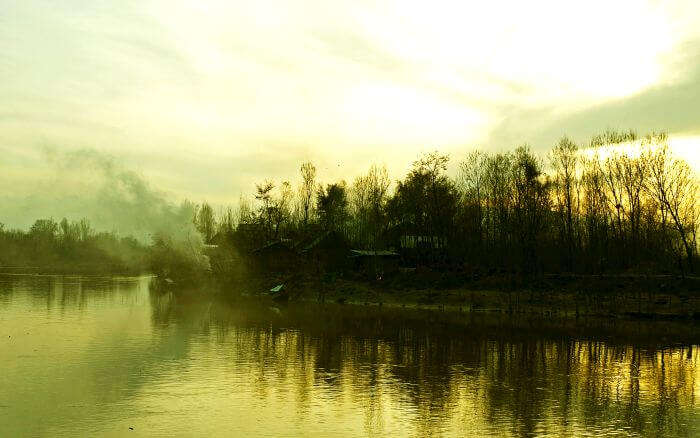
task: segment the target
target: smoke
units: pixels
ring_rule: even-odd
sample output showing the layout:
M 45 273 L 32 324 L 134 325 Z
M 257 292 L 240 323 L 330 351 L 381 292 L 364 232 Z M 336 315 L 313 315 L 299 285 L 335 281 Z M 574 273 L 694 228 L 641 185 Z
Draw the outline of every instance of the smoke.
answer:
M 130 235 L 148 244 L 158 239 L 166 239 L 199 265 L 209 265 L 202 253 L 203 241 L 193 223 L 194 205 L 186 200 L 178 204 L 170 200 L 166 194 L 152 187 L 143 176 L 125 166 L 113 156 L 91 149 L 60 151 L 55 148 L 44 147 L 38 155 L 39 163 L 33 163 L 32 168 L 41 170 L 32 174 L 31 183 L 18 184 L 0 196 L 0 223 L 4 222 L 8 227 L 26 228 L 36 219 L 47 218 L 77 220 L 87 218 L 95 230 L 114 232 L 122 236 Z

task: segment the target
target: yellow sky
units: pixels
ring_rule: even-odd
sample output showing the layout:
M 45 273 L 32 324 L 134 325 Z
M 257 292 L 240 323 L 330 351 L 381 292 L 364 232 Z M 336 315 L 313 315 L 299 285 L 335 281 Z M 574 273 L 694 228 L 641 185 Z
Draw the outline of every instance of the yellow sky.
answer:
M 564 133 L 582 142 L 606 128 L 647 130 L 667 128 L 679 153 L 700 169 L 700 118 L 691 116 L 700 96 L 700 2 L 694 1 L 454 1 L 291 1 L 105 0 L 100 2 L 29 0 L 5 3 L 0 14 L 0 150 L 5 151 L 0 182 L 31 181 L 42 168 L 37 166 L 42 146 L 63 150 L 87 147 L 113 154 L 173 195 L 231 203 L 265 177 L 283 180 L 294 177 L 302 160 L 315 160 L 321 179 L 351 178 L 374 163 L 386 163 L 393 178 L 399 178 L 420 151 L 440 149 L 458 158 L 469 149 L 501 150 L 526 142 L 543 153 Z

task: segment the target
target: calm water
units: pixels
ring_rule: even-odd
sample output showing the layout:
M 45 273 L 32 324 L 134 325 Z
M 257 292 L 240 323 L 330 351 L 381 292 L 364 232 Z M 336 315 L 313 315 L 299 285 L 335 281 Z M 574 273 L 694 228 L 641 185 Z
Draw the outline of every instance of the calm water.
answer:
M 615 336 L 610 334 L 514 328 L 476 314 L 461 315 L 347 306 L 270 306 L 261 304 L 215 303 L 210 299 L 181 298 L 149 291 L 147 278 L 123 279 L 0 276 L 0 436 L 548 436 L 700 436 L 700 354 L 690 326 L 690 340 L 656 336 L 665 329 Z

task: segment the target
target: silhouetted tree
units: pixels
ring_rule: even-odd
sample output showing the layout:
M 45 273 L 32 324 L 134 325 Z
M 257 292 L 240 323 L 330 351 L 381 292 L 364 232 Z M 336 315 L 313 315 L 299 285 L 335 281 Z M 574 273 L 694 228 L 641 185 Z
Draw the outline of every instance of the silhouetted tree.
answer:
M 528 147 L 524 146 L 516 149 L 513 159 L 512 173 L 513 219 L 512 223 L 515 240 L 521 248 L 521 265 L 525 272 L 531 273 L 539 268 L 540 259 L 539 248 L 542 241 L 546 225 L 547 216 L 550 210 L 551 202 L 549 190 L 551 185 L 548 179 L 543 175 L 540 161 L 533 155 Z
M 674 227 L 685 251 L 689 270 L 694 271 L 693 260 L 695 251 L 698 214 L 698 186 L 687 163 L 673 158 L 669 153 L 665 135 L 647 138 L 656 146 L 645 157 L 648 162 L 648 166 L 650 177 L 645 188 L 659 204 L 662 211 L 662 220 L 665 220 L 666 213 L 670 216 Z
M 447 175 L 449 156 L 437 152 L 421 155 L 391 193 L 386 167 L 372 166 L 366 174 L 358 176 L 347 191 L 344 182 L 315 188 L 315 169 L 309 161 L 301 165 L 302 181 L 294 210 L 289 184 L 284 182 L 277 193 L 272 181 L 257 186 L 256 197 L 261 204 L 254 213 L 243 199 L 239 204 L 238 229 L 260 243 L 271 238 L 289 237 L 302 240 L 315 219 L 309 193 L 315 189 L 318 224 L 324 230 L 342 231 L 352 244 L 364 248 L 394 247 L 415 255 L 418 262 L 452 261 L 465 263 L 473 268 L 534 274 L 547 270 L 598 273 L 650 267 L 659 270 L 675 269 L 673 259 L 691 271 L 697 254 L 698 190 L 696 179 L 686 162 L 670 157 L 665 146 L 666 136 L 656 134 L 640 139 L 634 132 L 608 131 L 593 138 L 585 149 L 566 137 L 561 138 L 548 155 L 548 168 L 526 145 L 504 153 L 472 152 L 459 166 L 459 176 L 454 179 Z
M 327 185 L 326 189 L 320 188 L 317 193 L 317 208 L 321 224 L 324 230 L 331 231 L 339 231 L 344 224 L 347 217 L 347 208 L 348 204 L 345 183 L 341 182 Z
M 309 161 L 302 163 L 300 170 L 302 178 L 302 183 L 299 191 L 303 225 L 305 227 L 307 226 L 312 212 L 313 204 L 313 198 L 315 187 L 316 167 Z
M 486 185 L 487 155 L 478 150 L 467 155 L 466 160 L 460 163 L 459 186 L 461 191 L 462 205 L 460 222 L 462 229 L 460 233 L 462 237 L 462 252 L 468 255 L 471 262 L 475 262 L 481 258 L 484 250 L 484 243 L 485 235 L 484 228 Z
M 390 183 L 386 166 L 380 167 L 372 165 L 368 173 L 356 178 L 350 190 L 350 204 L 353 222 L 353 238 L 358 246 L 369 248 L 376 248 L 382 246 L 380 240 L 386 228 L 386 219 L 385 208 L 388 197 L 388 190 Z
M 269 181 L 265 181 L 264 183 L 256 186 L 256 193 L 255 198 L 260 201 L 262 204 L 259 209 L 258 218 L 265 231 L 265 238 L 270 240 L 272 232 L 272 191 L 274 188 L 274 184 Z
M 281 184 L 279 196 L 273 200 L 271 207 L 271 216 L 273 223 L 274 230 L 273 235 L 274 238 L 280 238 L 280 232 L 284 225 L 289 221 L 290 215 L 290 205 L 293 196 L 291 186 L 289 182 L 286 181 Z
M 201 233 L 205 243 L 211 243 L 213 237 L 216 229 L 216 222 L 213 209 L 206 201 L 196 210 L 194 223 L 198 231 Z
M 573 270 L 574 264 L 574 254 L 577 241 L 577 229 L 575 221 L 578 217 L 578 198 L 579 194 L 578 167 L 579 160 L 578 151 L 578 146 L 566 137 L 563 137 L 554 148 L 550 156 L 550 160 L 554 173 L 553 187 L 559 218 L 560 239 L 567 249 L 566 260 L 566 266 L 569 270 Z
M 422 156 L 414 162 L 412 170 L 404 180 L 398 182 L 395 193 L 389 202 L 388 208 L 392 226 L 400 228 L 404 235 L 415 236 L 434 250 L 439 247 L 445 247 L 453 236 L 455 229 L 455 221 L 459 196 L 454 183 L 445 174 L 449 157 L 435 152 Z M 428 251 L 427 257 L 431 258 L 435 255 L 435 251 Z

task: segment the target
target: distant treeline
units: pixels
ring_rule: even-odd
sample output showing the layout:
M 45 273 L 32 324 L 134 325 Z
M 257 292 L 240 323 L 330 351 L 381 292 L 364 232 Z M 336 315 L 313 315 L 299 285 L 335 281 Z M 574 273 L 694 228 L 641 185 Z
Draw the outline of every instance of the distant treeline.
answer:
M 42 272 L 62 272 L 79 273 L 83 272 L 122 273 L 138 273 L 146 269 L 147 255 L 148 248 L 133 237 L 119 237 L 116 233 L 96 232 L 87 219 L 70 222 L 65 218 L 58 222 L 52 219 L 38 219 L 28 231 L 13 229 L 5 229 L 4 225 L 0 223 L 0 270 L 24 272 L 34 270 Z
M 471 152 L 460 163 L 457 177 L 447 176 L 449 157 L 436 152 L 420 156 L 406 176 L 392 185 L 385 167 L 371 166 L 368 173 L 348 184 L 344 181 L 323 185 L 316 180 L 316 168 L 310 161 L 300 165 L 301 183 L 295 189 L 288 181 L 277 185 L 269 180 L 257 185 L 252 202 L 242 197 L 237 208 L 226 208 L 218 214 L 206 202 L 196 208 L 195 224 L 207 243 L 230 244 L 241 250 L 250 250 L 273 241 L 298 242 L 328 231 L 337 231 L 356 249 L 393 249 L 401 253 L 404 264 L 468 271 L 517 273 L 527 275 L 549 272 L 598 273 L 627 271 L 665 273 L 692 273 L 697 265 L 698 182 L 687 162 L 673 156 L 667 145 L 667 136 L 661 132 L 639 137 L 633 132 L 606 132 L 581 146 L 563 137 L 545 157 L 537 156 L 526 145 L 504 153 Z
M 608 131 L 581 146 L 563 137 L 546 156 L 537 156 L 526 145 L 505 153 L 472 152 L 463 158 L 454 177 L 447 174 L 450 157 L 437 152 L 421 155 L 404 178 L 393 184 L 385 167 L 374 165 L 350 184 L 343 181 L 320 185 L 314 164 L 305 161 L 300 168 L 300 183 L 296 188 L 286 181 L 278 185 L 268 180 L 256 186 L 253 201 L 242 196 L 237 207 L 216 211 L 206 202 L 198 206 L 184 201 L 171 225 L 153 234 L 150 246 L 132 237 L 95 231 L 86 219 L 78 221 L 40 219 L 28 230 L 7 229 L 0 223 L 0 269 L 37 268 L 43 271 L 153 272 L 163 277 L 194 277 L 210 269 L 205 253 L 231 260 L 276 241 L 296 250 L 330 231 L 344 239 L 350 248 L 370 250 L 395 250 L 406 267 L 427 266 L 434 269 L 493 274 L 506 273 L 529 275 L 556 272 L 591 274 L 626 272 L 683 274 L 697 271 L 699 195 L 697 178 L 687 163 L 671 154 L 665 133 L 639 137 L 633 132 Z M 207 244 L 218 244 L 219 250 L 212 252 L 201 246 L 200 235 Z

